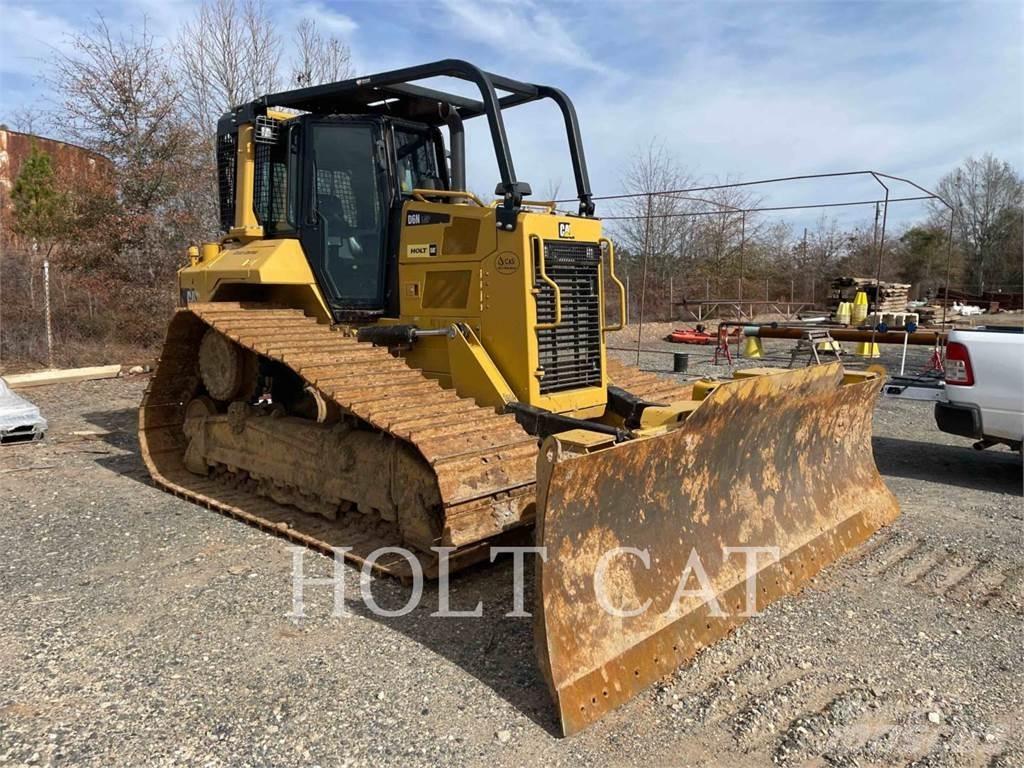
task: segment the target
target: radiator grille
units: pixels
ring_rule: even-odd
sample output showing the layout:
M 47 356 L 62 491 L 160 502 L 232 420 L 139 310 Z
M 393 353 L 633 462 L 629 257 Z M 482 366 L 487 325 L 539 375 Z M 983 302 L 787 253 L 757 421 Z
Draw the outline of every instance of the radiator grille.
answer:
M 543 394 L 601 385 L 601 361 L 600 300 L 598 286 L 601 246 L 596 243 L 555 241 L 543 241 L 546 274 L 560 287 L 563 322 L 554 329 L 538 331 L 539 365 L 543 372 L 539 391 Z M 554 290 L 541 280 L 537 269 L 540 249 L 536 247 L 533 255 L 538 323 L 546 323 L 555 321 Z

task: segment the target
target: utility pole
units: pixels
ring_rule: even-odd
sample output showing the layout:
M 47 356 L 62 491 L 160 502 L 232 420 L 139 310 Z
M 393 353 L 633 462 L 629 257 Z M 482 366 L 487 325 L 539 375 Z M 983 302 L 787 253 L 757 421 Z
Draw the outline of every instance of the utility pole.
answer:
M 652 221 L 653 194 L 648 194 L 644 240 L 644 248 L 641 285 L 641 293 L 639 309 L 636 361 L 637 367 L 641 365 L 641 349 L 647 279 L 648 265 L 650 249 L 650 241 Z
M 743 296 L 744 262 L 744 255 L 746 240 L 746 211 L 741 213 L 741 239 L 739 251 L 739 269 L 738 292 L 737 298 L 742 302 Z
M 805 225 L 804 230 L 804 244 L 803 248 L 804 254 L 804 268 L 806 269 L 808 265 L 807 262 L 807 228 Z M 814 279 L 812 275 L 811 282 L 811 303 L 814 304 Z
M 43 262 L 44 285 L 45 319 L 47 352 L 48 368 L 54 369 L 52 320 L 50 290 L 50 269 L 48 253 Z
M 3 248 L 0 246 L 0 371 L 1 373 L 3 368 L 2 363 L 2 351 L 3 335 L 2 312 L 3 305 L 2 290 L 2 280 L 3 258 Z
M 53 342 L 50 291 L 49 249 L 42 260 L 43 272 L 44 294 L 44 306 L 46 349 L 48 368 L 54 369 L 53 358 Z M 32 245 L 32 251 L 34 256 L 39 252 L 39 241 L 33 238 Z

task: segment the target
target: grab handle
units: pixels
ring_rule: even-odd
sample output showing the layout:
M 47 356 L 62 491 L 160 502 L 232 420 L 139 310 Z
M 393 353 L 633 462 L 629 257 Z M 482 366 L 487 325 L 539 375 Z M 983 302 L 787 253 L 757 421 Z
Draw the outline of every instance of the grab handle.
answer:
M 601 237 L 599 243 L 607 249 L 608 257 L 610 279 L 614 282 L 618 289 L 619 295 L 619 306 L 620 318 L 618 323 L 606 326 L 602 326 L 602 332 L 609 332 L 622 330 L 627 321 L 627 312 L 626 291 L 624 286 L 616 274 L 615 267 L 614 247 L 611 241 L 607 238 Z
M 412 190 L 411 195 L 413 199 L 420 202 L 429 203 L 428 197 L 459 199 L 468 199 L 475 203 L 478 207 L 487 207 L 483 201 L 471 192 L 459 190 L 443 190 L 421 189 L 417 188 Z

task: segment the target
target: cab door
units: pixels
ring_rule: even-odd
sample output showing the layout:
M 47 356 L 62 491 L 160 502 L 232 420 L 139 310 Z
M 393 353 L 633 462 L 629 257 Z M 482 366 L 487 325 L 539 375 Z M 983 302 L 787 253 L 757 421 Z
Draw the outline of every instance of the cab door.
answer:
M 386 289 L 387 201 L 391 193 L 380 123 L 372 120 L 330 118 L 309 120 L 305 129 L 304 220 L 300 239 L 323 294 L 337 320 L 380 313 L 384 310 Z

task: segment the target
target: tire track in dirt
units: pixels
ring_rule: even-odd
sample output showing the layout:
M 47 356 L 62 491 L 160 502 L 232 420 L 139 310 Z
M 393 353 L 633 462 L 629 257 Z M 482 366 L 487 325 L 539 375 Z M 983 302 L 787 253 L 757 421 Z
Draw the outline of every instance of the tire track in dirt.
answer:
M 864 577 L 873 582 L 882 581 L 908 587 L 928 597 L 949 599 L 955 602 L 1024 615 L 1024 568 L 982 552 L 971 554 L 918 537 L 909 537 L 894 534 L 883 538 L 861 557 L 843 567 L 840 578 L 847 583 L 857 584 Z

